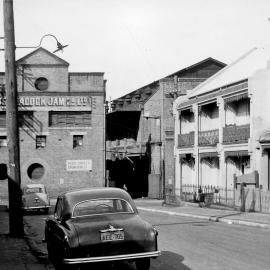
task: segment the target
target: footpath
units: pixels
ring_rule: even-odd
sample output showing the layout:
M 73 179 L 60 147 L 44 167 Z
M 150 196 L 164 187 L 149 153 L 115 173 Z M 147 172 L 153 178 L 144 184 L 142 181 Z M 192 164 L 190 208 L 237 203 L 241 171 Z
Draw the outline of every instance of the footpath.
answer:
M 18 238 L 10 237 L 9 232 L 9 214 L 6 205 L 0 205 L 0 270 L 43 270 L 48 269 L 43 261 L 42 263 L 35 254 L 31 247 L 31 241 L 26 232 L 24 238 Z
M 156 212 L 165 215 L 169 215 L 186 217 L 206 220 L 214 222 L 224 222 L 228 224 L 236 224 L 240 225 L 258 227 L 266 229 L 270 229 L 270 214 L 244 212 L 240 212 L 232 209 L 211 206 L 209 209 L 205 207 L 201 208 L 197 205 L 199 204 L 182 202 L 180 206 L 175 206 L 164 204 L 163 200 L 146 199 L 136 199 L 135 203 L 140 211 Z M 39 256 L 37 249 L 36 251 L 35 237 L 28 232 L 29 224 L 25 225 L 25 238 L 14 238 L 9 236 L 9 217 L 6 205 L 0 203 L 0 270 L 38 270 L 51 269 L 48 265 L 48 261 L 46 258 Z M 55 200 L 51 202 L 54 204 Z
M 228 224 L 234 224 L 259 227 L 270 229 L 270 214 L 254 212 L 242 212 L 229 208 L 212 205 L 211 207 L 199 207 L 197 203 L 193 203 L 183 202 L 178 206 L 169 205 L 165 204 L 163 200 L 153 200 L 145 198 L 146 199 L 139 199 L 135 200 L 136 205 L 139 210 L 154 212 L 158 212 L 163 214 L 170 215 L 186 217 L 202 219 L 211 221 L 216 222 L 224 222 Z

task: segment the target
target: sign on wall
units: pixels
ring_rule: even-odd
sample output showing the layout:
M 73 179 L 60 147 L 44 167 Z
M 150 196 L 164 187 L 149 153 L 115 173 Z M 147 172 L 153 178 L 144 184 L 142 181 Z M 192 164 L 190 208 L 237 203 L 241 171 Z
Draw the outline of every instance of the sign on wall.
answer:
M 19 108 L 22 107 L 55 107 L 87 107 L 91 107 L 92 103 L 92 98 L 87 96 L 21 96 L 19 97 L 18 98 L 18 104 Z M 6 103 L 6 98 L 4 97 L 0 97 L 0 105 L 1 107 L 5 107 Z
M 66 170 L 69 171 L 92 171 L 92 160 L 66 160 Z

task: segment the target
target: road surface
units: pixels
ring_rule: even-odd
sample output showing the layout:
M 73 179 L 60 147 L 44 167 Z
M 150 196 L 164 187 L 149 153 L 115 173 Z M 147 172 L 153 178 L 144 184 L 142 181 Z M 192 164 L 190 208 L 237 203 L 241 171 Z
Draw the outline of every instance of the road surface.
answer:
M 266 229 L 221 223 L 197 219 L 150 212 L 140 211 L 141 216 L 157 227 L 159 234 L 159 248 L 163 254 L 157 259 L 152 261 L 151 270 L 186 270 L 190 269 L 195 270 L 228 270 L 262 270 L 269 269 L 270 261 L 269 251 L 270 247 L 270 230 Z M 46 259 L 46 244 L 42 243 L 46 215 L 32 213 L 25 216 L 28 225 L 28 229 L 37 243 L 37 248 L 45 254 L 44 259 Z M 131 270 L 136 270 L 134 264 L 124 264 L 124 265 L 112 267 L 112 269 Z M 54 269 L 51 265 L 49 268 Z

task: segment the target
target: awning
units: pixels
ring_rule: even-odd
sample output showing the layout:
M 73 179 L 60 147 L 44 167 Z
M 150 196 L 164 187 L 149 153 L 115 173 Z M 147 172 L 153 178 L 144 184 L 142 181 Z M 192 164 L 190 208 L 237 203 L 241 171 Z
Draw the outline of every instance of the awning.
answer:
M 230 157 L 236 157 L 245 156 L 249 156 L 248 151 L 249 150 L 243 150 L 239 151 L 226 151 L 225 154 L 225 158 Z
M 239 101 L 239 100 L 248 98 L 248 93 L 246 93 L 248 92 L 244 93 L 228 97 L 229 98 L 224 97 L 224 104 L 227 105 L 227 104 L 235 101 Z
M 205 158 L 217 157 L 218 155 L 218 153 L 216 152 L 202 152 L 204 153 L 199 153 L 200 157 L 200 159 Z

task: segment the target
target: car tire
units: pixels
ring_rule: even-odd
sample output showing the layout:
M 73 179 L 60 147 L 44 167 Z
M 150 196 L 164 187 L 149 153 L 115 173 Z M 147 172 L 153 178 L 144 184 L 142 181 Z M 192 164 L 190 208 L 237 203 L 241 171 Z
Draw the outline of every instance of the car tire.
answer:
M 44 208 L 44 213 L 47 214 L 49 213 L 49 208 Z
M 47 242 L 47 246 L 48 256 L 49 261 L 51 262 L 55 269 L 56 270 L 61 270 L 63 269 L 63 265 L 61 260 L 54 249 L 53 248 L 51 244 Z
M 139 259 L 135 262 L 136 264 L 136 266 L 137 270 L 149 270 L 150 268 L 150 258 L 145 258 L 143 259 Z

